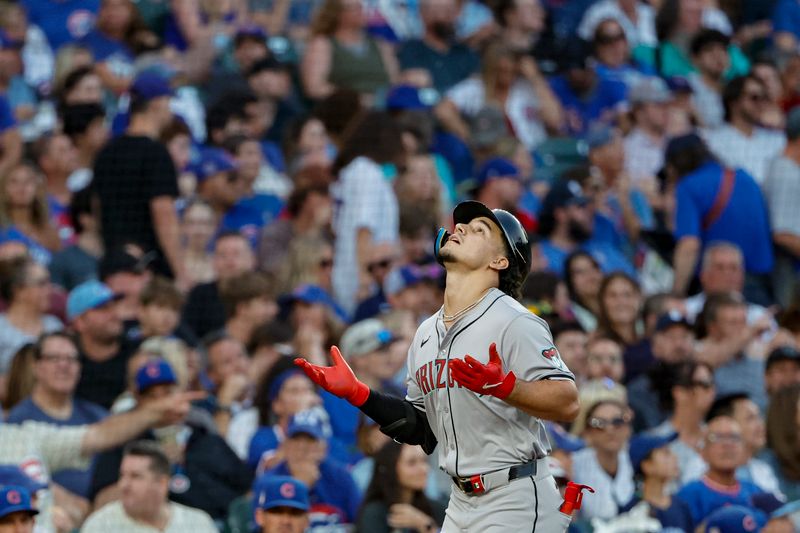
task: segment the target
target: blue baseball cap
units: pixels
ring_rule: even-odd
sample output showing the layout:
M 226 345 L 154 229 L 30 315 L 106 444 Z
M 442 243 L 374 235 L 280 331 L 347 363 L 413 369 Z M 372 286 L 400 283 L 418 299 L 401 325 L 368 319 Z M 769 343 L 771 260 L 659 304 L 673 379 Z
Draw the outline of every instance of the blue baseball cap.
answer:
M 715 511 L 706 519 L 706 523 L 704 531 L 707 533 L 746 533 L 758 531 L 759 530 L 754 511 L 745 507 L 736 505 L 732 505 L 723 507 Z
M 395 295 L 407 288 L 411 287 L 426 281 L 436 280 L 443 271 L 442 267 L 436 263 L 435 267 L 425 268 L 415 265 L 406 265 L 394 269 L 387 275 L 383 285 L 384 293 L 388 295 Z
M 387 110 L 425 110 L 431 108 L 430 104 L 423 101 L 418 88 L 411 85 L 399 85 L 392 88 L 387 94 L 386 99 L 385 106 Z
M 20 512 L 26 512 L 32 515 L 38 514 L 38 512 L 33 506 L 31 500 L 31 494 L 25 487 L 16 485 L 8 485 L 0 487 L 0 519 L 13 513 Z
M 586 443 L 580 438 L 570 434 L 558 424 L 546 421 L 545 426 L 548 435 L 551 439 L 556 449 L 562 450 L 569 453 L 573 453 L 586 447 Z
M 202 182 L 214 175 L 221 173 L 229 172 L 237 168 L 235 160 L 226 152 L 220 148 L 209 147 L 201 150 L 199 160 L 192 166 L 198 182 Z
M 488 182 L 494 179 L 503 178 L 512 178 L 521 181 L 523 178 L 518 168 L 510 161 L 504 158 L 492 158 L 485 162 L 479 169 L 476 180 L 476 188 L 480 188 Z
M 12 485 L 24 487 L 29 493 L 33 494 L 40 490 L 47 488 L 47 484 L 37 481 L 29 476 L 18 466 L 14 464 L 4 464 L 0 466 L 0 486 Z
M 72 321 L 87 311 L 101 307 L 112 301 L 121 299 L 123 295 L 114 293 L 108 286 L 97 280 L 89 280 L 74 288 L 69 294 L 67 300 L 67 318 Z
M 266 42 L 268 36 L 263 28 L 255 24 L 246 24 L 237 28 L 234 38 L 235 45 L 241 44 L 241 41 L 245 39 L 251 39 Z
M 552 215 L 556 208 L 563 208 L 572 205 L 584 206 L 588 204 L 590 200 L 585 194 L 580 184 L 574 180 L 569 180 L 559 179 L 553 185 L 544 199 L 541 210 L 541 216 Z
M 256 480 L 254 488 L 255 496 L 255 504 L 256 508 L 266 510 L 278 507 L 289 507 L 299 509 L 304 511 L 308 511 L 310 507 L 308 489 L 305 484 L 289 476 L 277 476 L 266 474 L 261 476 Z
M 600 148 L 609 144 L 615 139 L 615 130 L 610 126 L 602 123 L 598 123 L 591 126 L 584 139 L 590 150 L 593 149 Z
M 174 384 L 178 382 L 171 366 L 164 359 L 152 359 L 137 371 L 135 379 L 137 392 L 141 393 L 153 386 L 163 384 Z
M 9 50 L 18 50 L 23 47 L 24 43 L 16 40 L 11 39 L 8 34 L 4 31 L 0 29 L 0 49 Z
M 691 325 L 686 317 L 681 312 L 674 310 L 672 310 L 659 316 L 656 322 L 655 329 L 656 332 L 662 332 L 674 326 L 679 325 L 691 330 Z
M 131 95 L 137 98 L 147 101 L 160 97 L 173 96 L 174 93 L 167 78 L 156 72 L 147 70 L 141 73 L 135 78 L 130 88 Z
M 676 432 L 668 436 L 660 436 L 638 435 L 630 439 L 629 446 L 629 456 L 635 473 L 641 472 L 641 463 L 654 451 L 667 445 L 673 441 L 679 436 Z
M 290 438 L 300 434 L 307 434 L 318 440 L 325 440 L 325 429 L 322 421 L 316 412 L 312 410 L 308 410 L 299 412 L 292 416 L 288 425 L 286 435 Z
M 311 284 L 302 284 L 295 288 L 291 293 L 280 296 L 277 303 L 280 309 L 280 316 L 283 320 L 287 319 L 293 305 L 298 302 L 309 304 L 322 304 L 330 308 L 338 318 L 344 322 L 348 322 L 347 316 L 343 309 L 336 303 L 329 293 L 319 286 Z

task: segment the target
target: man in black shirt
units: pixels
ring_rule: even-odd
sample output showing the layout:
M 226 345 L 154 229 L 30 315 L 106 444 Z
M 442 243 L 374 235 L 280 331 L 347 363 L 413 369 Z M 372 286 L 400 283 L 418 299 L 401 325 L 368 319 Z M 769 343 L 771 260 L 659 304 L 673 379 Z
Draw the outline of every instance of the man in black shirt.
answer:
M 169 103 L 172 92 L 166 80 L 154 74 L 142 74 L 133 82 L 130 93 L 130 124 L 125 134 L 110 141 L 96 157 L 92 187 L 99 201 L 103 242 L 106 249 L 130 242 L 138 244 L 146 252 L 156 252 L 155 269 L 161 273 L 174 275 L 179 285 L 186 285 L 185 269 L 180 252 L 178 222 L 173 200 L 178 196 L 176 170 L 166 147 L 158 141 L 159 136 L 172 119 Z

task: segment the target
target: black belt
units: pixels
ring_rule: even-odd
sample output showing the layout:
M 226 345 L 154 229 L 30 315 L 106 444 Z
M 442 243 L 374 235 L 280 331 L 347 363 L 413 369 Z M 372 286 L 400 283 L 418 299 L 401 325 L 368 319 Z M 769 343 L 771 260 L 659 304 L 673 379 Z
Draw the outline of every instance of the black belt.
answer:
M 467 494 L 479 494 L 485 492 L 482 478 L 484 474 L 479 474 L 468 477 L 452 477 L 453 481 L 460 490 Z M 510 482 L 516 479 L 536 475 L 537 469 L 537 465 L 536 460 L 522 465 L 513 466 L 508 469 L 508 481 Z

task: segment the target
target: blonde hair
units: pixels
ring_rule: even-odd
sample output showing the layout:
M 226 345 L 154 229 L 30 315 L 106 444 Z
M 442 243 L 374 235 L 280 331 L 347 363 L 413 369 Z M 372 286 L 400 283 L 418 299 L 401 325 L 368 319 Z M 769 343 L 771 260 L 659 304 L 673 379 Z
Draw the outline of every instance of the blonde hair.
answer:
M 570 430 L 572 434 L 580 436 L 586 428 L 586 422 L 587 414 L 593 409 L 595 405 L 601 402 L 609 402 L 627 405 L 627 392 L 624 386 L 607 379 L 599 379 L 587 382 L 581 386 L 579 395 L 580 409 L 578 414 Z
M 277 274 L 276 285 L 278 294 L 288 293 L 300 285 L 305 284 L 318 285 L 318 270 L 320 260 L 326 247 L 333 247 L 329 241 L 320 237 L 304 237 L 293 239 L 289 246 L 285 259 Z
M 11 361 L 7 375 L 7 388 L 6 395 L 2 403 L 3 410 L 9 411 L 21 401 L 29 396 L 32 392 L 35 382 L 35 378 L 33 372 L 34 354 L 36 349 L 34 344 L 28 343 L 21 347 L 14 355 Z

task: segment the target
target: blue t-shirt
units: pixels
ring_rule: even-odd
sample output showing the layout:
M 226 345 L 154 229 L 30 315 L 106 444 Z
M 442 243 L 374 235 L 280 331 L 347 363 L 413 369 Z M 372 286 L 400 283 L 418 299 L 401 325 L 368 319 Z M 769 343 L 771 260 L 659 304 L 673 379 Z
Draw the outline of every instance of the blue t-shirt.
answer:
M 795 0 L 779 0 L 775 6 L 772 17 L 773 34 L 777 32 L 785 32 L 793 34 L 795 37 L 800 38 L 800 4 Z
M 279 436 L 275 426 L 266 427 L 262 426 L 256 432 L 251 439 L 249 446 L 248 453 L 247 463 L 251 468 L 256 469 L 262 457 L 265 452 L 277 449 L 283 438 Z
M 5 94 L 0 94 L 0 133 L 4 132 L 9 129 L 15 127 L 17 124 L 8 100 Z
M 96 62 L 105 64 L 114 75 L 122 77 L 132 77 L 134 72 L 133 64 L 135 59 L 134 55 L 128 46 L 124 43 L 110 38 L 98 30 L 94 30 L 79 41 L 79 44 L 89 49 L 92 53 Z
M 22 0 L 21 2 L 27 13 L 29 21 L 42 29 L 54 51 L 65 44 L 79 40 L 89 33 L 94 27 L 96 15 L 99 9 L 100 0 Z
M 96 423 L 108 416 L 108 412 L 99 405 L 77 398 L 73 399 L 73 410 L 69 419 L 60 419 L 52 418 L 43 411 L 28 397 L 22 401 L 9 412 L 7 423 L 21 423 L 25 421 L 33 421 L 54 424 L 60 426 L 77 426 Z M 92 466 L 86 470 L 68 469 L 56 471 L 52 475 L 53 481 L 70 491 L 85 498 L 88 497 L 92 475 Z
M 566 135 L 583 136 L 594 122 L 605 122 L 610 123 L 615 117 L 617 111 L 626 101 L 627 88 L 622 82 L 598 78 L 596 85 L 588 96 L 581 97 L 574 92 L 564 76 L 558 75 L 550 79 L 550 86 L 563 106 L 565 113 Z
M 610 67 L 599 63 L 595 68 L 597 75 L 602 79 L 614 81 L 623 83 L 628 91 L 647 77 L 659 75 L 652 67 L 627 64 L 619 67 Z
M 32 238 L 21 232 L 17 227 L 12 225 L 4 228 L 0 227 L 0 244 L 7 242 L 21 242 L 28 248 L 28 252 L 33 259 L 38 263 L 44 266 L 48 266 L 52 258 L 52 253 L 46 248 Z
M 309 513 L 310 522 L 310 532 L 315 529 L 338 524 L 351 524 L 355 523 L 362 497 L 352 477 L 344 467 L 326 458 L 319 466 L 320 475 L 316 484 L 309 491 L 309 498 L 311 505 Z M 264 474 L 268 475 L 290 476 L 290 474 L 286 463 L 282 463 Z
M 235 230 L 240 232 L 249 239 L 251 246 L 255 249 L 258 244 L 259 235 L 262 228 L 276 219 L 283 208 L 283 201 L 276 196 L 258 193 L 249 197 L 243 198 L 226 212 L 221 223 L 220 230 Z
M 618 271 L 622 271 L 635 278 L 637 277 L 635 269 L 631 263 L 619 250 L 616 246 L 606 241 L 592 239 L 581 244 L 578 248 L 591 254 L 598 262 L 603 272 L 607 274 Z M 564 277 L 564 263 L 567 257 L 571 252 L 557 247 L 548 239 L 540 242 L 540 249 L 547 261 L 547 270 Z
M 714 511 L 726 505 L 740 505 L 750 509 L 754 512 L 759 527 L 766 525 L 767 515 L 755 507 L 752 502 L 753 496 L 764 493 L 764 491 L 752 483 L 745 481 L 740 481 L 738 487 L 732 488 L 713 486 L 712 482 L 705 477 L 688 483 L 677 493 L 676 497 L 685 502 L 688 506 L 695 524 L 699 524 Z
M 676 188 L 676 201 L 674 238 L 678 240 L 684 237 L 698 237 L 704 246 L 715 241 L 728 241 L 739 246 L 744 256 L 746 272 L 756 274 L 771 273 L 774 263 L 771 236 L 766 205 L 761 189 L 752 177 L 740 168 L 736 170 L 734 187 L 727 205 L 717 219 L 707 229 L 703 229 L 703 218 L 713 207 L 723 177 L 723 168 L 717 162 L 709 162 L 681 179 Z

